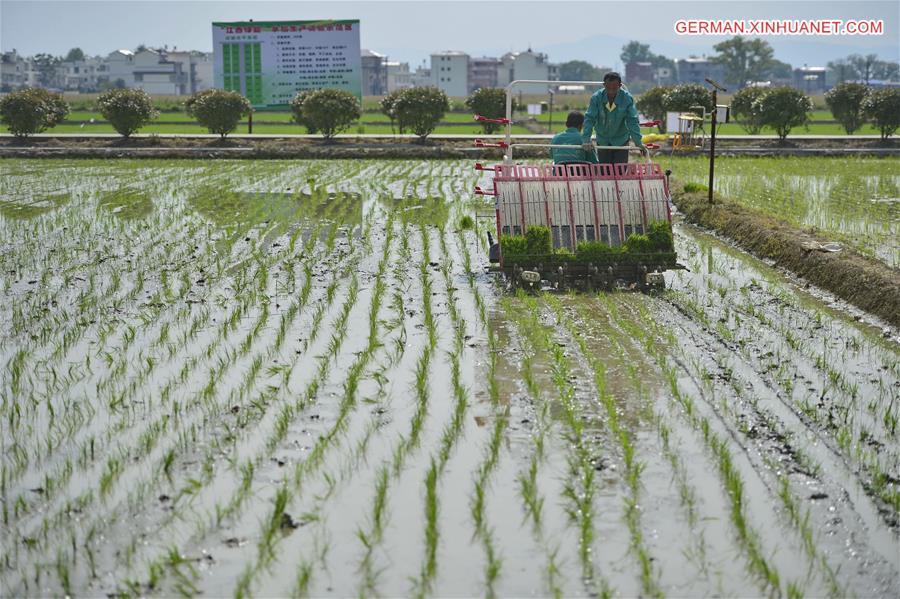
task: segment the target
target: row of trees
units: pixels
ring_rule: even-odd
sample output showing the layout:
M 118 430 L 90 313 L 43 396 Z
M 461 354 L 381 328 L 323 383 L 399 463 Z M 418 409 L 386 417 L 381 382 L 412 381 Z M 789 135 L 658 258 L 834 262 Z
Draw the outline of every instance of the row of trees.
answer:
M 793 87 L 747 87 L 734 94 L 731 101 L 732 114 L 747 133 L 757 134 L 765 127 L 771 127 L 782 140 L 796 127 L 808 125 L 813 106 L 809 97 Z M 861 84 L 847 83 L 836 87 L 826 95 L 826 101 L 836 121 L 850 134 L 859 129 L 865 121 L 871 122 L 886 139 L 900 127 L 900 89 L 892 88 L 873 90 Z M 362 116 L 358 97 L 346 91 L 326 88 L 299 92 L 291 102 L 292 119 L 311 133 L 319 133 L 328 140 L 347 129 Z M 401 89 L 390 94 L 381 101 L 381 110 L 401 133 L 412 132 L 424 141 L 436 128 L 450 108 L 449 100 L 444 92 L 434 87 Z M 14 135 L 22 137 L 43 131 L 64 121 L 70 109 L 61 95 L 39 88 L 27 88 L 0 98 L 0 119 Z M 210 131 L 224 137 L 235 130 L 240 120 L 252 111 L 251 103 L 237 92 L 212 89 L 193 94 L 185 103 L 185 112 Z M 149 95 L 141 89 L 113 89 L 100 95 L 96 104 L 100 113 L 121 135 L 128 137 L 150 123 L 158 114 Z M 708 113 L 713 109 L 710 93 L 704 86 L 697 84 L 653 87 L 637 99 L 637 109 L 646 116 L 663 122 L 660 129 L 664 131 L 666 113 L 690 111 L 701 105 Z M 503 88 L 481 88 L 467 98 L 465 104 L 474 113 L 493 119 L 504 117 L 506 96 Z M 498 123 L 482 122 L 485 133 L 493 133 L 501 127 Z
M 360 101 L 354 94 L 341 90 L 324 88 L 299 92 L 292 101 L 290 106 L 295 122 L 305 127 L 309 133 L 319 133 L 328 140 L 348 128 L 361 117 Z M 15 136 L 22 137 L 42 132 L 62 122 L 71 110 L 61 94 L 48 91 L 42 88 L 26 88 L 6 95 L 0 101 L 0 119 Z M 394 125 L 398 125 L 400 132 L 411 131 L 423 140 L 432 133 L 450 107 L 449 99 L 443 91 L 433 87 L 403 89 L 388 96 L 382 101 L 381 108 Z M 194 94 L 185 101 L 185 112 L 211 132 L 224 137 L 235 130 L 241 119 L 253 111 L 249 101 L 239 93 L 217 89 L 209 89 Z M 100 94 L 97 101 L 97 109 L 119 134 L 128 137 L 150 123 L 158 114 L 149 95 L 145 91 L 137 89 L 113 89 Z
M 745 87 L 733 95 L 731 101 L 731 114 L 748 134 L 757 134 L 765 127 L 771 127 L 783 141 L 793 128 L 808 125 L 813 105 L 809 97 L 793 87 Z M 836 121 L 850 134 L 859 129 L 865 122 L 869 122 L 878 129 L 883 140 L 892 135 L 900 126 L 900 89 L 892 88 L 874 90 L 858 83 L 846 83 L 837 86 L 826 94 L 826 101 Z M 684 112 L 702 105 L 708 112 L 713 108 L 710 93 L 704 86 L 697 84 L 682 84 L 675 86 L 659 86 L 652 88 L 640 96 L 636 102 L 638 110 L 647 117 L 662 121 L 664 126 L 667 111 Z
M 0 101 L 0 122 L 6 125 L 14 136 L 23 137 L 42 132 L 55 126 L 65 119 L 70 110 L 62 95 L 39 88 L 27 88 L 5 95 Z M 194 94 L 185 103 L 185 111 L 211 132 L 225 136 L 236 128 L 240 118 L 249 114 L 251 107 L 246 98 L 235 92 L 211 89 Z M 145 91 L 137 89 L 111 89 L 99 95 L 96 108 L 120 135 L 128 137 L 150 123 L 160 113 L 154 108 L 152 98 Z
M 724 66 L 726 84 L 736 88 L 744 87 L 749 82 L 777 79 L 790 79 L 792 75 L 792 66 L 775 58 L 773 49 L 769 43 L 759 38 L 748 38 L 741 36 L 735 36 L 712 46 L 716 53 L 709 59 Z M 835 84 L 851 81 L 862 81 L 867 85 L 873 80 L 895 80 L 900 78 L 900 63 L 882 60 L 875 54 L 864 55 L 852 54 L 844 58 L 827 63 L 829 81 Z M 623 46 L 620 57 L 623 64 L 634 62 L 650 62 L 655 68 L 664 67 L 674 68 L 675 64 L 671 58 L 651 52 L 649 44 L 632 41 Z M 568 63 L 560 66 L 561 79 L 568 79 L 562 72 Z M 597 75 L 596 69 L 586 71 L 582 64 L 582 71 Z

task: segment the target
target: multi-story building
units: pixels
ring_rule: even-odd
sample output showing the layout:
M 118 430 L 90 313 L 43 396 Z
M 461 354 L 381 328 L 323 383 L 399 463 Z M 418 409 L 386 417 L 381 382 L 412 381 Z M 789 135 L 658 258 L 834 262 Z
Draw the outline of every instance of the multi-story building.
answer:
M 361 53 L 362 85 L 362 92 L 364 96 L 382 96 L 388 93 L 387 61 L 387 56 L 369 50 L 363 49 Z
M 470 58 L 469 63 L 468 85 L 470 93 L 480 88 L 487 87 L 498 87 L 499 70 L 501 63 L 499 59 L 492 57 L 479 57 L 477 58 Z
M 427 66 L 423 60 L 423 64 L 417 67 L 415 71 L 410 76 L 410 87 L 426 87 L 434 85 L 431 74 L 431 69 Z
M 134 83 L 130 87 L 141 89 L 152 95 L 184 95 L 188 85 L 188 78 L 182 67 L 182 63 L 168 60 L 166 52 L 150 48 L 146 48 L 133 55 L 132 68 L 133 79 Z
M 463 52 L 455 51 L 446 51 L 431 54 L 431 74 L 432 84 L 445 92 L 449 97 L 464 97 L 468 95 L 469 89 L 469 55 Z
M 68 90 L 93 91 L 99 87 L 100 83 L 106 81 L 106 77 L 108 65 L 102 57 L 86 57 L 82 60 L 64 61 L 59 65 L 58 70 L 60 74 L 62 88 Z
M 794 87 L 808 94 L 824 93 L 828 88 L 826 82 L 826 75 L 827 69 L 824 67 L 809 67 L 805 65 L 803 67 L 795 68 L 793 72 L 792 82 Z
M 530 47 L 524 52 L 511 52 L 503 55 L 500 59 L 500 64 L 498 68 L 498 86 L 504 87 L 514 80 L 545 80 L 554 81 L 558 80 L 558 65 L 549 63 L 548 58 L 546 54 L 534 52 Z M 524 84 L 516 87 L 516 92 L 542 94 L 547 92 L 549 86 L 545 84 Z
M 403 89 L 412 86 L 412 75 L 408 63 L 393 61 L 386 62 L 387 72 L 387 92 L 391 93 L 399 89 Z
M 107 66 L 106 73 L 107 81 L 111 86 L 133 87 L 135 82 L 133 69 L 134 67 L 134 53 L 126 49 L 120 49 L 112 52 L 108 55 L 105 60 Z
M 651 62 L 630 62 L 625 65 L 625 81 L 630 84 L 639 81 L 655 83 L 655 70 Z
M 9 52 L 5 52 L 0 55 L 0 85 L 4 90 L 13 90 L 28 84 L 28 65 L 25 59 L 20 56 L 15 49 Z
M 724 81 L 725 70 L 723 65 L 705 58 L 701 58 L 692 57 L 677 60 L 677 78 L 679 83 L 692 83 L 705 84 L 705 79 L 709 78 L 720 83 Z
M 210 53 L 195 51 L 178 51 L 174 49 L 165 53 L 168 61 L 182 64 L 181 70 L 185 77 L 185 81 L 181 94 L 191 94 L 214 87 L 213 72 L 213 59 Z

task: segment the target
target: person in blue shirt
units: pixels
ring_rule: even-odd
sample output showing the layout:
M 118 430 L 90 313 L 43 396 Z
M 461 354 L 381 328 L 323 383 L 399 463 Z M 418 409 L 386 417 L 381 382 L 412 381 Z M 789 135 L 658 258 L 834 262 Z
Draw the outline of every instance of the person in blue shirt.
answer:
M 622 88 L 621 76 L 615 72 L 609 72 L 604 75 L 603 81 L 604 87 L 593 94 L 585 115 L 582 135 L 583 149 L 587 150 L 591 148 L 591 137 L 596 132 L 596 146 L 625 146 L 630 138 L 638 148 L 644 148 L 641 135 L 638 116 L 633 97 L 628 91 Z M 600 163 L 628 163 L 628 150 L 597 150 L 597 156 Z
M 551 145 L 571 145 L 573 148 L 550 148 L 550 154 L 554 164 L 572 164 L 597 163 L 596 152 L 592 149 L 586 150 L 582 148 L 582 140 L 581 131 L 585 116 L 580 111 L 573 111 L 568 114 L 566 122 L 566 130 L 557 134 L 552 138 Z

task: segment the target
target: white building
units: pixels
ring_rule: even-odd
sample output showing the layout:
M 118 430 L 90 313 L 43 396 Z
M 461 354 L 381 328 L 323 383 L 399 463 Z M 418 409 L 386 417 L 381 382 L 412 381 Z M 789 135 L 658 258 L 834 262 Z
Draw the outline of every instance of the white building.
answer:
M 533 52 L 530 47 L 526 52 L 511 52 L 504 55 L 500 58 L 500 64 L 498 68 L 498 86 L 503 87 L 516 80 L 543 80 L 558 81 L 558 66 L 549 62 L 546 54 Z M 526 84 L 516 87 L 516 91 L 539 94 L 547 93 L 548 84 Z
M 133 71 L 134 53 L 126 49 L 120 49 L 110 53 L 106 58 L 107 72 L 108 81 L 112 86 L 117 86 L 117 82 L 121 80 L 123 86 L 128 88 L 133 87 L 135 82 Z
M 86 57 L 81 60 L 61 62 L 57 70 L 60 74 L 62 88 L 68 90 L 96 90 L 100 83 L 108 80 L 107 76 L 108 63 L 101 57 Z
M 463 52 L 455 51 L 446 51 L 431 54 L 431 74 L 432 84 L 442 90 L 450 97 L 464 97 L 468 96 L 469 55 Z
M 410 71 L 409 64 L 395 61 L 389 61 L 386 63 L 387 69 L 387 89 L 388 93 L 412 86 L 412 74 Z
M 25 86 L 28 82 L 28 66 L 26 60 L 14 49 L 9 52 L 5 52 L 0 55 L 0 83 L 4 90 L 10 89 L 10 90 Z
M 416 69 L 410 76 L 410 87 L 426 87 L 434 85 L 431 74 L 431 69 L 426 66 L 423 60 L 423 64 L 416 68 Z
M 134 83 L 131 87 L 142 89 L 151 95 L 183 95 L 188 86 L 187 75 L 182 71 L 183 63 L 169 61 L 165 52 L 148 48 L 134 54 L 133 61 L 133 73 Z
M 184 89 L 180 93 L 188 95 L 213 87 L 213 59 L 210 53 L 195 51 L 178 51 L 174 50 L 165 53 L 168 61 L 181 64 L 181 70 L 185 77 Z

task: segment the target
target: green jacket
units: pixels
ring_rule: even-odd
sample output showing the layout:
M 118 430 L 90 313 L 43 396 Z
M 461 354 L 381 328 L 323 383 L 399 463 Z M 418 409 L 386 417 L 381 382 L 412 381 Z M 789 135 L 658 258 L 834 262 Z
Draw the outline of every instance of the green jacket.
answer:
M 583 162 L 598 163 L 595 151 L 587 152 L 581 148 L 582 140 L 580 131 L 574 127 L 570 127 L 565 131 L 557 134 L 552 138 L 551 145 L 572 145 L 573 149 L 563 148 L 550 148 L 550 155 L 555 164 L 567 162 Z
M 612 110 L 607 109 L 608 100 L 605 88 L 601 89 L 592 95 L 585 116 L 581 140 L 585 143 L 590 142 L 592 134 L 596 131 L 596 145 L 625 146 L 630 138 L 640 147 L 642 143 L 638 116 L 633 97 L 625 89 L 619 89 L 614 101 Z

